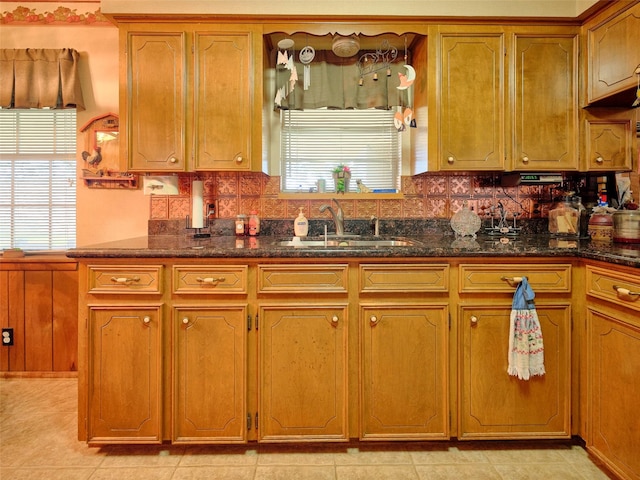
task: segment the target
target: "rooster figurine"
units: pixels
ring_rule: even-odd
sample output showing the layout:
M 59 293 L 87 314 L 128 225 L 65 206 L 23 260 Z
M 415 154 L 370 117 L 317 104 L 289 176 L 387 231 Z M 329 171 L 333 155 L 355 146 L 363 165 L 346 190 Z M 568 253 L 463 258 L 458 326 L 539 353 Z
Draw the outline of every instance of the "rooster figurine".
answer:
M 93 167 L 97 167 L 100 163 L 102 159 L 101 152 L 101 147 L 95 146 L 92 153 L 85 151 L 82 152 L 82 158 L 87 162 L 89 166 Z

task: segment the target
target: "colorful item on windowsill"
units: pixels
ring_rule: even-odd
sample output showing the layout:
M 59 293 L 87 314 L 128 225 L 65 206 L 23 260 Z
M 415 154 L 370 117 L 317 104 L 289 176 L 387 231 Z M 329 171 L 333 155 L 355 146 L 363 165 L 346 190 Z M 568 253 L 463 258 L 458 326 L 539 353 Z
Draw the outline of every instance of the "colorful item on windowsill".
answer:
M 332 175 L 334 180 L 336 193 L 345 193 L 349 191 L 349 187 L 351 175 L 350 167 L 343 164 L 341 164 L 333 169 Z

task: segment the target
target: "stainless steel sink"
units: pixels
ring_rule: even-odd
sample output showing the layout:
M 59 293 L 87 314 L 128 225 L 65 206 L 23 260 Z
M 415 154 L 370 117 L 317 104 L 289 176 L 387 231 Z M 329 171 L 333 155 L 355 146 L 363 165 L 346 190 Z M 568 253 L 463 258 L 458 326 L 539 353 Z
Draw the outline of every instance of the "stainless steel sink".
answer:
M 397 237 L 399 238 L 369 239 L 334 238 L 322 239 L 315 238 L 311 239 L 300 239 L 284 240 L 276 242 L 276 245 L 297 248 L 343 248 L 366 247 L 372 248 L 381 247 L 402 247 L 421 246 L 421 243 L 415 241 L 410 239 Z

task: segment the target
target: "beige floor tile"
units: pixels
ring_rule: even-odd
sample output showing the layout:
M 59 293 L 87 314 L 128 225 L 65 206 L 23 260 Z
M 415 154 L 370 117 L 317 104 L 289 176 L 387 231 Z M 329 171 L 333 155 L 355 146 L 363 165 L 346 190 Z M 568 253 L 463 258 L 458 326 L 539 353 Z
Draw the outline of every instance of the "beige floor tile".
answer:
M 449 465 L 474 463 L 472 464 L 489 463 L 488 459 L 482 451 L 467 449 L 462 449 L 454 446 L 452 447 L 440 447 L 432 449 L 410 451 L 414 464 L 418 465 L 427 464 L 442 464 Z
M 258 454 L 255 449 L 242 446 L 211 446 L 207 445 L 197 446 L 187 446 L 180 461 L 179 467 L 194 466 L 220 465 L 243 466 L 256 465 L 258 458 Z
M 337 480 L 420 480 L 414 466 L 404 465 L 362 465 L 358 466 L 346 465 L 336 467 L 336 476 Z
M 565 462 L 564 458 L 557 450 L 544 448 L 540 449 L 522 448 L 510 448 L 506 449 L 491 449 L 483 452 L 487 459 L 494 464 L 509 464 L 532 463 L 561 463 Z
M 125 467 L 123 468 L 97 468 L 89 479 L 90 480 L 171 480 L 175 469 L 170 467 Z
M 416 469 L 419 476 L 420 480 L 458 480 L 462 479 L 485 480 L 504 480 L 492 465 L 486 464 L 467 464 L 443 465 L 437 464 L 435 465 L 417 465 Z
M 332 451 L 323 449 L 315 451 L 311 450 L 304 452 L 292 452 L 289 448 L 285 448 L 285 450 L 281 452 L 270 450 L 265 452 L 259 451 L 258 459 L 257 461 L 258 465 L 334 465 L 334 454 Z
M 524 463 L 518 464 L 512 463 L 510 464 L 494 464 L 495 469 L 497 470 L 504 480 L 584 480 L 583 478 L 573 466 L 566 463 L 545 464 L 539 463 Z
M 184 453 L 185 447 L 181 446 L 161 445 L 114 445 L 107 446 L 102 449 L 106 454 L 100 468 L 118 467 L 174 467 L 178 465 Z
M 38 468 L 26 467 L 24 468 L 0 468 L 0 478 L 4 480 L 88 480 L 94 471 L 94 468 Z
M 574 468 L 580 473 L 585 480 L 603 480 L 616 479 L 616 477 L 605 469 L 602 469 L 597 465 L 593 463 L 586 464 L 573 464 Z
M 331 466 L 289 465 L 257 465 L 254 480 L 335 480 L 336 476 L 335 467 Z
M 217 465 L 215 466 L 201 466 L 179 467 L 176 469 L 171 480 L 253 480 L 255 473 L 255 466 L 239 466 Z
M 400 464 L 412 464 L 412 459 L 410 453 L 402 449 L 399 445 L 389 446 L 375 446 L 363 445 L 358 448 L 348 448 L 346 452 L 333 454 L 336 465 L 364 465 L 387 464 L 391 465 Z

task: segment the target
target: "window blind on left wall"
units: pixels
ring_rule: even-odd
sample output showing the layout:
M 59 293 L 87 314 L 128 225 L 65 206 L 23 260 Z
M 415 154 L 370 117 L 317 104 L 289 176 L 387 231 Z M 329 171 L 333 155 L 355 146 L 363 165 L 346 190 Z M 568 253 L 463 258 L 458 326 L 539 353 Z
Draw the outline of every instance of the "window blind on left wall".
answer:
M 62 250 L 76 246 L 76 113 L 75 109 L 57 110 L 12 110 L 0 109 L 0 249 L 19 248 L 26 250 Z

